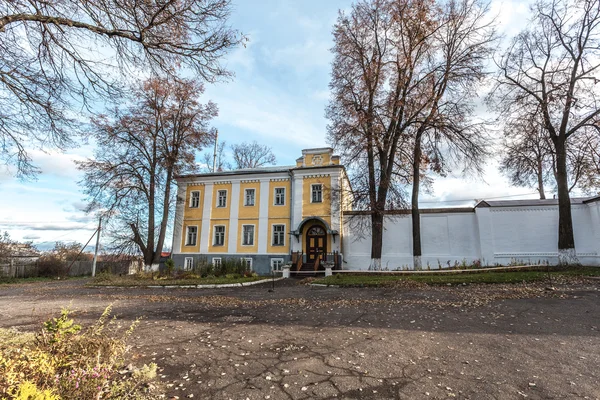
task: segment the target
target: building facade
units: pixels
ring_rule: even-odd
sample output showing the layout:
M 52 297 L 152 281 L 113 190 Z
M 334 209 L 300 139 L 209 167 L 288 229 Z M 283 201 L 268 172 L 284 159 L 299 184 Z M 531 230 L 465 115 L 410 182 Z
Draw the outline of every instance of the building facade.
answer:
M 192 269 L 201 262 L 218 264 L 226 258 L 237 258 L 245 260 L 256 273 L 269 275 L 272 270 L 280 270 L 283 265 L 291 260 L 292 254 L 301 254 L 306 262 L 314 262 L 317 258 L 324 260 L 330 255 L 342 253 L 340 233 L 343 222 L 343 211 L 341 205 L 349 203 L 343 200 L 343 188 L 349 185 L 345 170 L 331 148 L 304 149 L 295 166 L 262 168 L 180 176 L 177 179 L 178 189 L 172 255 L 176 266 L 186 269 Z
M 181 176 L 177 178 L 178 190 L 172 257 L 179 268 L 191 269 L 203 262 L 218 264 L 227 258 L 244 259 L 257 274 L 267 275 L 291 260 L 298 269 L 301 264 L 309 269 L 322 262 L 335 260 L 336 267 L 346 270 L 365 270 L 369 268 L 371 251 L 370 218 L 369 213 L 351 210 L 351 190 L 345 170 L 331 148 L 304 149 L 295 166 L 263 168 Z M 537 200 L 481 201 L 474 207 L 421 210 L 422 263 L 424 268 L 434 269 L 465 265 L 556 264 L 558 260 L 558 200 Z M 572 198 L 572 210 L 576 251 L 579 261 L 585 265 L 600 265 L 600 197 Z M 387 270 L 412 269 L 412 235 L 410 210 L 393 210 L 385 214 L 381 266 Z

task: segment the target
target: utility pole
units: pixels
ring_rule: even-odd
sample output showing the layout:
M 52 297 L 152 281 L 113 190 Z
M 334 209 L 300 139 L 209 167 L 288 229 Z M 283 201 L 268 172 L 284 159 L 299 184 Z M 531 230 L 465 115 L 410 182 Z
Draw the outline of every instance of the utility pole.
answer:
M 216 169 L 217 154 L 218 142 L 218 129 L 216 132 L 214 148 L 213 158 L 213 162 L 212 173 L 217 172 Z
M 100 214 L 99 219 L 99 223 L 96 234 L 97 234 L 97 238 L 96 243 L 94 255 L 92 266 L 92 277 L 95 277 L 96 271 L 97 257 L 99 246 L 100 237 L 102 222 L 102 214 Z

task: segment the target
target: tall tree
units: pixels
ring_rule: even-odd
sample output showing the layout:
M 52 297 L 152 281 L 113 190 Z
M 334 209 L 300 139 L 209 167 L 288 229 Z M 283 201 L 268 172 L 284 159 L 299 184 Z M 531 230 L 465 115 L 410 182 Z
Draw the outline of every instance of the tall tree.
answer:
M 98 106 L 100 100 L 110 99 L 122 92 L 122 79 L 148 72 L 174 75 L 179 68 L 187 67 L 204 80 L 211 81 L 231 74 L 220 65 L 220 60 L 225 53 L 243 40 L 243 36 L 226 25 L 230 10 L 230 0 L 164 0 L 132 1 L 110 0 L 103 1 L 83 0 L 0 0 L 0 161 L 16 166 L 18 175 L 25 176 L 37 172 L 27 151 L 32 146 L 64 148 L 72 143 L 73 134 L 80 125 L 74 111 Z
M 256 141 L 250 142 L 252 143 L 244 142 L 238 144 L 234 144 L 231 146 L 232 152 L 232 156 L 236 169 L 257 168 L 267 165 L 274 165 L 276 162 L 276 158 L 272 151 L 271 147 L 257 143 Z
M 94 158 L 78 163 L 79 167 L 85 174 L 83 184 L 92 206 L 116 211 L 111 230 L 115 247 L 125 250 L 138 249 L 143 255 L 147 267 L 157 264 L 165 241 L 169 217 L 173 203 L 171 192 L 176 174 L 196 171 L 195 153 L 210 141 L 214 132 L 207 125 L 218 113 L 215 103 L 199 104 L 198 96 L 205 91 L 201 83 L 191 80 L 174 81 L 167 79 L 154 78 L 147 81 L 133 92 L 133 106 L 115 109 L 112 115 L 94 119 L 92 133 L 98 144 Z
M 490 96 L 490 102 L 505 121 L 511 122 L 533 103 L 538 106 L 543 120 L 544 131 L 551 142 L 556 159 L 556 179 L 559 207 L 558 247 L 559 265 L 578 263 L 575 248 L 568 179 L 568 141 L 586 129 L 598 130 L 598 118 L 600 114 L 597 85 L 600 66 L 600 2 L 588 0 L 579 1 L 555 0 L 550 2 L 538 1 L 532 8 L 534 16 L 529 28 L 517 35 L 498 63 L 499 70 L 495 87 Z
M 380 269 L 384 211 L 403 203 L 403 185 L 412 184 L 413 255 L 415 268 L 421 268 L 420 220 L 418 200 L 422 177 L 428 170 L 444 174 L 460 160 L 465 169 L 478 166 L 485 155 L 486 137 L 479 124 L 470 121 L 477 84 L 485 77 L 483 66 L 490 53 L 494 37 L 492 26 L 485 22 L 487 7 L 478 2 L 469 0 L 438 3 L 431 1 L 412 1 L 372 0 L 355 3 L 349 16 L 341 12 L 334 29 L 334 57 L 330 87 L 334 96 L 327 109 L 330 141 L 342 152 L 346 163 L 355 167 L 350 171 L 361 171 L 352 177 L 355 197 L 371 214 L 372 245 L 371 250 L 371 268 Z
M 546 199 L 545 186 L 553 179 L 553 160 L 552 145 L 547 137 L 543 123 L 535 114 L 527 114 L 506 123 L 504 127 L 504 139 L 502 145 L 502 157 L 500 161 L 500 170 L 509 180 L 512 185 L 523 187 L 535 187 L 541 199 Z

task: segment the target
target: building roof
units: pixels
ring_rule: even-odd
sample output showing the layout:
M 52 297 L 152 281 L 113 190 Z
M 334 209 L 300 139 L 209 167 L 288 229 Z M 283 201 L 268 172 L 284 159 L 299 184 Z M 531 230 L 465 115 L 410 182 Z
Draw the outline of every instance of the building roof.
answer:
M 585 200 L 584 199 L 584 203 L 589 203 L 596 202 L 600 201 L 600 195 L 596 195 L 598 196 L 591 197 Z
M 525 199 L 521 200 L 480 200 L 475 207 L 498 207 L 533 206 L 541 206 L 558 205 L 558 199 Z M 571 198 L 571 204 L 582 204 L 594 201 L 595 198 L 590 198 L 586 197 L 584 198 Z
M 304 170 L 330 168 L 332 167 L 337 168 L 345 168 L 341 165 L 335 164 L 330 165 L 312 166 L 303 167 L 291 166 L 275 166 L 245 169 L 241 169 L 209 173 L 179 175 L 174 178 L 177 179 L 194 178 L 211 177 L 223 177 L 241 175 L 246 175 L 272 173 L 286 173 L 292 170 Z

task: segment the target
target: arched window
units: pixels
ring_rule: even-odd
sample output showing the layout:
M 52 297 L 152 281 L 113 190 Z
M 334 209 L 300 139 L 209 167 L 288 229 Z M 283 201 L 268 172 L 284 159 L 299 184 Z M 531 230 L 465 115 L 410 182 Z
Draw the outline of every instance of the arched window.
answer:
M 324 229 L 322 227 L 318 226 L 312 226 L 307 233 L 308 235 L 315 236 L 319 236 L 326 235 L 326 233 Z

